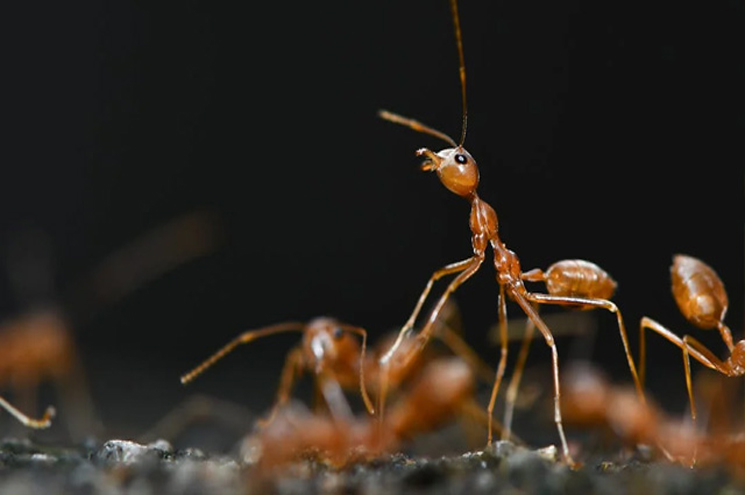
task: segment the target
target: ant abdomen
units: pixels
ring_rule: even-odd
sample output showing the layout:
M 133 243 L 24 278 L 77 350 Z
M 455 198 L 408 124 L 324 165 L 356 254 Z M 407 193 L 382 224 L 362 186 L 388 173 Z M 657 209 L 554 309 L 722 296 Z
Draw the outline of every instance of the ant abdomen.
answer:
M 549 267 L 545 274 L 545 282 L 548 293 L 552 295 L 570 297 L 601 299 L 611 299 L 617 286 L 609 274 L 597 265 L 591 262 L 579 259 L 570 259 L 556 262 Z
M 710 266 L 698 259 L 690 256 L 678 254 L 674 258 L 671 268 L 672 292 L 679 309 L 686 319 L 701 329 L 715 329 L 722 322 L 728 307 L 728 297 L 722 281 L 716 273 Z

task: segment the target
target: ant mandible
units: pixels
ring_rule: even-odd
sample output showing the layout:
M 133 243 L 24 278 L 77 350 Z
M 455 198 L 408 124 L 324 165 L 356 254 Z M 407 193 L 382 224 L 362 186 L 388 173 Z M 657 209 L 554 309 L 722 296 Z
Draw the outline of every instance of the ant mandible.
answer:
M 691 335 L 685 335 L 681 338 L 651 318 L 644 316 L 640 323 L 640 357 L 639 374 L 641 382 L 644 383 L 646 371 L 646 356 L 645 329 L 653 330 L 680 348 L 683 353 L 685 377 L 691 411 L 691 419 L 696 422 L 696 410 L 692 386 L 690 363 L 691 356 L 704 365 L 728 377 L 737 377 L 745 375 L 745 338 L 734 344 L 730 329 L 723 321 L 728 308 L 728 297 L 721 279 L 711 267 L 699 259 L 686 255 L 678 254 L 673 257 L 673 263 L 670 269 L 673 295 L 679 309 L 685 318 L 694 325 L 704 330 L 717 329 L 731 355 L 723 361 Z
M 541 333 L 551 350 L 554 394 L 554 420 L 561 440 L 564 459 L 571 465 L 575 465 L 570 455 L 562 424 L 560 400 L 558 353 L 553 335 L 534 305 L 547 304 L 580 307 L 603 307 L 617 313 L 630 368 L 640 390 L 633 361 L 630 357 L 620 314 L 603 300 L 564 294 L 546 294 L 529 292 L 522 281 L 524 276 L 517 255 L 502 242 L 498 234 L 498 220 L 495 210 L 478 196 L 479 169 L 472 155 L 463 147 L 467 125 L 466 77 L 460 25 L 456 0 L 450 1 L 460 65 L 459 69 L 463 112 L 461 137 L 458 143 L 447 135 L 418 121 L 384 110 L 378 112 L 381 118 L 433 136 L 445 141 L 452 146 L 436 153 L 426 148 L 417 149 L 416 155 L 426 158 L 420 168 L 425 171 L 435 171 L 443 185 L 452 192 L 468 200 L 471 206 L 469 222 L 472 235 L 471 239 L 473 255 L 466 259 L 447 265 L 433 273 L 425 287 L 412 313 L 400 331 L 396 341 L 381 359 L 381 381 L 384 385 L 386 369 L 396 356 L 400 345 L 413 329 L 415 321 L 435 281 L 447 275 L 457 274 L 444 291 L 406 355 L 397 356 L 397 360 L 410 360 L 416 357 L 432 336 L 434 322 L 449 296 L 462 284 L 477 272 L 484 261 L 487 247 L 492 247 L 499 288 L 498 310 L 502 347 L 489 407 L 490 414 L 506 367 L 507 352 L 506 295 L 516 302 Z M 382 386 L 378 399 L 379 414 L 382 418 L 386 386 Z

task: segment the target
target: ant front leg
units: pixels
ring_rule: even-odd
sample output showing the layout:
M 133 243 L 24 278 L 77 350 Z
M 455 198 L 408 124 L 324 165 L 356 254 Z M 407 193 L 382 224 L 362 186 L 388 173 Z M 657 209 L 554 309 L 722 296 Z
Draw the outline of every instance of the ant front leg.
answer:
M 402 340 L 413 328 L 420 311 L 433 286 L 434 282 L 445 276 L 455 273 L 467 270 L 474 264 L 474 261 L 478 260 L 476 268 L 473 271 L 478 268 L 483 260 L 483 254 L 480 260 L 476 256 L 457 262 L 448 265 L 434 272 L 431 276 L 419 298 L 417 303 L 409 318 L 401 329 L 396 340 L 392 346 L 380 360 L 386 363 L 398 348 Z
M 458 287 L 475 273 L 484 261 L 484 252 L 477 252 L 470 258 L 446 266 L 433 273 L 420 297 L 414 310 L 405 324 L 400 331 L 396 340 L 389 350 L 380 358 L 381 364 L 387 364 L 399 347 L 403 339 L 412 328 L 424 302 L 431 290 L 433 283 L 446 275 L 461 272 L 456 278 L 452 280 L 432 311 L 427 321 L 417 337 L 421 342 L 420 348 L 424 346 L 433 332 L 434 324 L 440 312 L 443 308 L 449 297 Z
M 481 266 L 485 257 L 483 252 L 476 252 L 472 258 L 451 264 L 437 271 L 432 275 L 411 316 L 410 321 L 415 320 L 418 313 L 431 288 L 434 281 L 448 274 L 460 272 L 450 283 L 431 312 L 429 318 L 416 338 L 416 345 L 412 346 L 406 355 L 398 359 L 392 359 L 408 331 L 409 321 L 400 332 L 396 340 L 389 350 L 380 358 L 378 402 L 379 421 L 382 422 L 389 380 L 389 374 L 391 366 L 404 367 L 419 355 L 433 333 L 435 328 L 435 324 L 450 295 L 463 283 L 471 277 Z

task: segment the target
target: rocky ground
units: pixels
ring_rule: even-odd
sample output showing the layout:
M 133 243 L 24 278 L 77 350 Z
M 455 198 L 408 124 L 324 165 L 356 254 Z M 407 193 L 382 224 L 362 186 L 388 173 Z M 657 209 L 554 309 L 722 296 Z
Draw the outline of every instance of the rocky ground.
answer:
M 742 493 L 745 489 L 745 480 L 733 475 L 726 467 L 694 469 L 661 461 L 650 460 L 640 451 L 621 460 L 612 461 L 613 456 L 599 456 L 586 459 L 583 467 L 573 470 L 557 460 L 554 448 L 532 450 L 507 442 L 497 442 L 488 450 L 438 457 L 398 454 L 338 469 L 310 460 L 301 460 L 271 474 L 257 472 L 250 461 L 245 461 L 233 452 L 214 454 L 194 448 L 176 449 L 165 440 L 142 444 L 126 440 L 91 441 L 74 447 L 42 445 L 32 441 L 7 438 L 0 443 L 0 493 L 17 495 L 98 494 L 222 494 L 226 495 L 262 493 L 291 494 L 418 494 L 571 493 L 594 494 L 638 493 L 655 494 Z

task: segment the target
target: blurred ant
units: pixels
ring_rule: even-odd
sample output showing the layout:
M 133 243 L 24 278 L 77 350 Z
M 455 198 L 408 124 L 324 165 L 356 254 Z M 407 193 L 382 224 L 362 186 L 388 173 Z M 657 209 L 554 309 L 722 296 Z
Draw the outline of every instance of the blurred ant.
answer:
M 302 341 L 288 353 L 280 379 L 280 384 L 275 403 L 268 417 L 260 422 L 264 426 L 272 422 L 277 412 L 289 399 L 296 378 L 300 377 L 305 370 L 314 374 L 316 390 L 320 392 L 335 420 L 349 419 L 354 416 L 342 393 L 342 388 L 359 387 L 366 408 L 371 414 L 375 411 L 368 396 L 364 376 L 364 367 L 359 364 L 365 360 L 367 333 L 363 328 L 350 325 L 328 317 L 318 317 L 307 323 L 299 322 L 285 322 L 242 333 L 199 365 L 181 377 L 181 384 L 187 384 L 239 345 L 249 343 L 259 338 L 283 332 L 299 332 L 303 334 Z M 351 334 L 359 335 L 362 340 L 361 348 Z
M 689 466 L 725 466 L 741 479 L 745 475 L 745 436 L 724 429 L 713 433 L 702 433 L 690 422 L 672 419 L 656 404 L 650 401 L 642 403 L 631 387 L 611 385 L 600 371 L 588 365 L 575 365 L 564 373 L 563 385 L 566 399 L 563 409 L 567 425 L 608 430 L 629 446 L 633 447 L 641 444 L 656 445 L 668 459 Z M 730 392 L 711 382 L 704 382 L 699 385 L 707 390 L 707 407 L 717 408 L 716 402 L 731 399 L 718 394 Z M 730 409 L 718 413 L 731 413 Z M 715 421 L 723 418 L 717 417 Z
M 707 439 L 698 433 L 687 423 L 670 419 L 659 406 L 649 401 L 642 402 L 637 394 L 631 387 L 611 385 L 605 375 L 595 368 L 587 364 L 576 364 L 564 372 L 563 386 L 565 394 L 563 410 L 567 424 L 590 428 L 609 430 L 627 445 L 633 447 L 643 444 L 657 446 L 668 459 L 692 465 L 696 451 L 707 448 Z
M 410 440 L 417 435 L 435 430 L 462 413 L 468 413 L 475 385 L 474 375 L 469 366 L 457 357 L 435 359 L 426 365 L 416 380 L 393 404 L 389 414 L 385 417 L 382 430 L 370 416 L 356 416 L 340 420 L 326 415 L 310 414 L 304 409 L 283 407 L 273 422 L 245 439 L 241 449 L 243 459 L 251 461 L 256 472 L 263 475 L 302 457 L 311 456 L 334 467 L 342 467 L 354 462 L 364 461 L 398 449 L 402 443 Z
M 650 329 L 662 336 L 680 348 L 683 352 L 684 370 L 691 411 L 691 418 L 695 424 L 697 415 L 691 379 L 690 356 L 707 367 L 729 377 L 738 377 L 745 374 L 745 340 L 734 343 L 730 329 L 723 321 L 728 308 L 728 297 L 721 279 L 711 267 L 699 259 L 686 255 L 678 254 L 673 257 L 673 263 L 670 268 L 673 296 L 681 313 L 690 323 L 704 330 L 717 329 L 731 355 L 723 361 L 691 335 L 685 335 L 681 338 L 651 318 L 644 316 L 640 323 L 640 356 L 639 373 L 640 379 L 644 384 L 646 369 L 646 358 L 645 329 Z
M 542 334 L 552 353 L 554 396 L 554 418 L 561 441 L 564 459 L 573 466 L 561 420 L 558 352 L 550 329 L 539 315 L 534 305 L 547 304 L 580 307 L 603 307 L 618 314 L 622 337 L 626 339 L 617 308 L 608 301 L 586 297 L 587 292 L 582 292 L 580 296 L 568 295 L 561 283 L 556 294 L 531 293 L 524 287 L 524 276 L 517 255 L 502 242 L 498 234 L 498 220 L 495 210 L 478 196 L 479 169 L 474 159 L 463 146 L 467 125 L 466 84 L 465 67 L 457 4 L 457 0 L 450 0 L 460 65 L 460 77 L 463 113 L 461 137 L 459 144 L 447 135 L 418 121 L 383 110 L 378 113 L 384 119 L 442 139 L 452 146 L 436 153 L 426 148 L 417 149 L 416 155 L 426 157 L 420 168 L 425 171 L 435 171 L 443 185 L 452 192 L 468 200 L 471 206 L 470 219 L 471 239 L 473 254 L 470 258 L 447 265 L 433 273 L 426 285 L 411 315 L 399 332 L 398 338 L 381 360 L 383 388 L 378 397 L 379 409 L 382 416 L 385 397 L 386 369 L 396 360 L 408 361 L 415 358 L 431 337 L 433 324 L 449 296 L 478 270 L 484 261 L 487 247 L 492 246 L 499 290 L 498 310 L 502 348 L 489 406 L 490 418 L 506 364 L 507 352 L 506 295 L 516 302 Z M 457 274 L 444 291 L 421 330 L 416 336 L 410 350 L 405 353 L 398 348 L 408 338 L 417 317 L 435 281 L 450 274 Z M 629 365 L 636 381 L 636 372 L 633 360 L 629 359 Z M 579 266 L 581 274 L 590 270 L 586 266 Z M 537 272 L 527 272 L 530 277 L 538 277 Z M 556 273 L 562 279 L 563 273 L 560 268 Z
M 120 299 L 147 280 L 152 279 L 180 264 L 213 250 L 219 237 L 214 216 L 204 211 L 196 211 L 178 217 L 141 236 L 108 256 L 67 292 L 55 303 L 35 306 L 16 316 L 0 322 L 0 383 L 8 385 L 23 404 L 34 410 L 39 386 L 48 379 L 55 385 L 58 399 L 62 402 L 69 435 L 76 441 L 99 428 L 85 375 L 74 337 L 73 324 L 91 316 L 100 306 Z M 50 256 L 48 243 L 26 231 L 11 245 L 6 260 L 10 277 L 17 289 L 51 289 Z M 48 421 L 38 420 L 42 427 L 48 426 Z
M 352 412 L 343 394 L 342 390 L 359 390 L 368 412 L 374 415 L 375 411 L 367 389 L 379 390 L 379 359 L 382 349 L 388 348 L 390 339 L 383 339 L 372 356 L 366 356 L 367 332 L 362 328 L 343 323 L 329 317 L 318 317 L 307 323 L 291 322 L 280 323 L 259 329 L 247 331 L 241 334 L 193 369 L 181 377 L 182 384 L 189 383 L 239 345 L 251 343 L 259 338 L 284 332 L 299 332 L 303 334 L 301 342 L 291 350 L 286 357 L 275 402 L 268 416 L 258 423 L 264 427 L 273 421 L 279 409 L 287 403 L 296 380 L 306 371 L 313 375 L 316 390 L 320 393 L 333 418 L 338 421 L 352 417 Z M 486 379 L 494 373 L 443 320 L 437 320 L 442 322 L 434 331 L 436 336 Z M 421 360 L 412 360 L 390 369 L 389 382 L 396 386 L 418 374 L 422 364 Z M 443 311 L 442 317 L 454 318 L 458 309 L 450 303 Z M 354 334 L 361 338 L 361 344 L 354 338 Z

